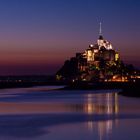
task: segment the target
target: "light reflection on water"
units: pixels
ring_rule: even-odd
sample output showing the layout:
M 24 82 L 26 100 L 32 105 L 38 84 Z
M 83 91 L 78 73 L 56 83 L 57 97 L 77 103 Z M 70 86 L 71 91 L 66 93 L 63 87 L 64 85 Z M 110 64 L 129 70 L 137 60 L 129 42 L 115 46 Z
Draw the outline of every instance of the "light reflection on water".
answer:
M 122 126 L 125 128 L 123 132 L 127 134 L 128 128 L 123 125 L 126 121 L 129 128 L 130 129 L 133 124 L 131 120 L 135 120 L 135 125 L 140 123 L 140 104 L 139 99 L 133 99 L 119 96 L 116 91 L 66 91 L 60 90 L 48 91 L 48 88 L 43 87 L 43 89 L 38 87 L 39 88 L 22 89 L 9 90 L 5 92 L 7 96 L 6 97 L 2 90 L 0 92 L 1 96 L 0 97 L 0 139 L 8 140 L 11 139 L 27 139 L 25 140 L 32 139 L 42 139 L 57 140 L 59 136 L 61 140 L 70 139 L 87 140 L 85 137 L 88 137 L 88 140 L 97 139 L 100 140 L 107 140 L 112 138 L 115 139 L 121 139 L 123 136 L 114 134 L 119 133 Z M 132 133 L 128 133 L 128 135 L 132 136 Z M 132 128 L 138 130 L 140 127 L 136 128 Z M 140 136 L 137 132 L 135 135 Z M 73 132 L 74 129 L 77 133 Z
M 87 104 L 85 104 L 85 112 L 87 112 L 89 114 L 99 113 L 100 114 L 105 114 L 109 115 L 111 114 L 115 114 L 117 115 L 119 111 L 118 96 L 118 94 L 116 93 L 111 93 L 113 94 L 107 93 L 104 95 L 104 98 L 102 94 L 99 94 L 97 97 L 97 103 L 95 104 L 94 105 L 92 100 L 93 98 L 93 94 L 89 94 L 85 96 L 87 96 Z M 99 121 L 97 125 L 98 134 L 99 136 L 99 140 L 103 140 L 107 135 L 109 138 L 112 133 L 113 120 L 107 120 L 105 121 Z M 94 122 L 92 121 L 88 121 L 87 124 L 89 131 L 94 131 Z M 116 118 L 114 122 L 115 127 L 116 126 L 118 121 Z
M 0 101 L 1 99 L 0 106 L 0 114 L 30 114 L 43 113 L 41 114 L 48 113 L 85 113 L 90 115 L 91 114 L 116 114 L 119 112 L 118 95 L 117 93 L 112 93 L 96 94 L 90 93 L 88 94 L 86 93 L 82 95 L 79 94 L 77 97 L 74 95 L 69 98 L 68 99 L 69 96 L 68 95 L 62 96 L 62 100 L 61 98 L 61 94 L 59 98 L 54 96 L 55 97 L 51 98 L 51 103 L 48 98 L 51 95 L 46 95 L 44 99 L 44 95 L 42 99 L 43 101 L 42 103 L 39 95 L 39 101 L 37 101 L 37 98 L 34 102 L 34 97 L 35 99 L 37 95 L 38 98 L 38 94 L 34 96 L 33 93 L 31 98 L 27 93 L 26 93 L 23 98 L 23 100 L 21 100 L 22 96 L 22 94 L 21 94 L 17 96 L 17 94 L 9 98 L 7 102 L 7 96 L 6 98 L 5 95 L 3 99 L 1 96 Z M 72 101 L 76 99 L 74 98 L 77 98 L 76 101 Z M 27 101 L 28 95 L 29 97 L 29 99 Z M 26 99 L 25 97 L 26 95 Z M 45 99 L 46 97 L 46 101 Z M 19 102 L 18 100 L 19 98 Z
M 105 95 L 101 94 L 96 95 L 96 102 L 93 101 L 93 97 L 95 97 L 95 95 L 93 94 L 89 94 L 85 95 L 85 98 L 87 98 L 87 102 L 85 103 L 84 104 L 84 111 L 88 113 L 89 114 L 97 113 L 100 114 L 118 114 L 119 110 L 118 98 L 118 94 L 116 93 L 111 93 L 113 94 L 107 93 Z

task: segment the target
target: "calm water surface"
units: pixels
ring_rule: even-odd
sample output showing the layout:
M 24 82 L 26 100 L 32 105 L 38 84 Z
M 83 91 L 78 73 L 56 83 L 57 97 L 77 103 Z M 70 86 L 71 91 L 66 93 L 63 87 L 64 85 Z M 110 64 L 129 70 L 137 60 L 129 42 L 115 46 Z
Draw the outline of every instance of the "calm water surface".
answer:
M 35 88 L 7 89 L 0 90 L 0 140 L 73 140 L 116 140 L 120 139 L 129 140 L 140 140 L 140 99 L 123 97 L 118 95 L 118 90 L 102 90 L 92 91 L 84 90 L 86 91 L 74 90 L 69 91 L 63 90 L 51 90 L 59 87 L 33 87 Z

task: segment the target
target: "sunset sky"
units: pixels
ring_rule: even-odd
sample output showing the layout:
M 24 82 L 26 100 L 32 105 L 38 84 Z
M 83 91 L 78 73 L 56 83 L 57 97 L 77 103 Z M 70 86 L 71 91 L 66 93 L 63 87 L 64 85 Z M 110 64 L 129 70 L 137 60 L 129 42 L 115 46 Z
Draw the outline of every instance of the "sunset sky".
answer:
M 71 57 L 75 56 L 75 52 L 82 52 L 87 48 L 90 43 L 94 44 L 98 38 L 99 30 L 99 23 L 102 22 L 103 30 L 103 34 L 104 38 L 111 42 L 114 48 L 119 51 L 122 59 L 127 63 L 131 63 L 140 69 L 140 2 L 139 0 L 0 0 L 0 75 L 12 75 L 35 74 L 53 74 L 61 67 L 65 60 Z

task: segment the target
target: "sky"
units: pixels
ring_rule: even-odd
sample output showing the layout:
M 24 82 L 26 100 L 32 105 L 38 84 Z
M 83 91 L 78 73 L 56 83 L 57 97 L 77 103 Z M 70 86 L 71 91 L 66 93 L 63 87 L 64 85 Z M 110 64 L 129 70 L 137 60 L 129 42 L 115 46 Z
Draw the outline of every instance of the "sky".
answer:
M 119 51 L 122 60 L 127 63 L 131 63 L 138 68 L 140 68 L 140 8 L 140 0 L 0 0 L 0 75 L 21 75 L 40 74 L 38 75 L 47 74 L 52 74 L 56 73 L 58 69 L 62 66 L 65 60 L 70 59 L 70 57 L 74 57 L 76 52 L 84 52 L 84 50 L 88 48 L 89 44 L 95 44 L 98 38 L 99 34 L 99 23 L 102 22 L 102 26 L 103 34 L 104 38 L 111 42 L 114 48 Z

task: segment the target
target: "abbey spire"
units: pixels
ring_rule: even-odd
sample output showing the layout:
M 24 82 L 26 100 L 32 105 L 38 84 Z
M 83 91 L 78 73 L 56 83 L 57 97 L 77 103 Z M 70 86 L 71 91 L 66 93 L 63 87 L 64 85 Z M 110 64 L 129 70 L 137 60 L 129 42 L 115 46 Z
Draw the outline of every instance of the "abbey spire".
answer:
M 102 23 L 100 22 L 99 35 L 99 40 L 103 40 L 102 31 Z
M 100 24 L 99 35 L 102 35 L 102 23 L 100 21 Z

